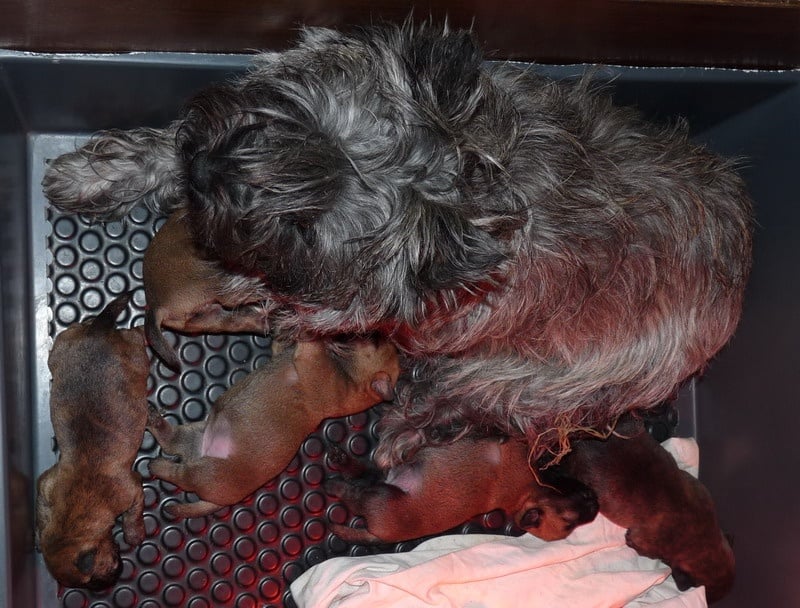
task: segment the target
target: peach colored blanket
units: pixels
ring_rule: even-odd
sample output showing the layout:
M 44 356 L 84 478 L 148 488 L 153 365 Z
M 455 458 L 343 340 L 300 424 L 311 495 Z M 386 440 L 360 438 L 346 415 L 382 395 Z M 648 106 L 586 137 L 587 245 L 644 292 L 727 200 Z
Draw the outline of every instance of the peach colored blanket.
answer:
M 364 608 L 387 607 L 496 608 L 525 606 L 535 608 L 704 608 L 706 604 L 703 588 L 679 592 L 666 565 L 658 561 L 642 557 L 625 545 L 624 530 L 600 515 L 594 522 L 580 527 L 562 541 L 546 542 L 527 534 L 517 538 L 494 535 L 447 535 L 424 542 L 408 553 L 333 558 L 311 568 L 291 584 L 292 595 L 299 608 Z M 671 439 L 663 444 L 683 468 L 697 475 L 698 449 L 693 439 Z

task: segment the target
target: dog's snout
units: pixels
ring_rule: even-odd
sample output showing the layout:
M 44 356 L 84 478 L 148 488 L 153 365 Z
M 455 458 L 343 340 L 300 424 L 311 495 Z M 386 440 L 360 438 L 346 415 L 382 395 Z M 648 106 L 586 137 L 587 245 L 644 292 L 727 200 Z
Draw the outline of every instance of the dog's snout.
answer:
M 539 527 L 541 523 L 542 511 L 538 508 L 532 508 L 524 512 L 519 521 L 518 525 L 523 529 L 534 529 Z
M 578 524 L 587 523 L 594 520 L 599 512 L 599 502 L 596 495 L 593 491 L 589 490 L 589 491 L 581 495 L 581 502 L 578 511 Z
M 97 553 L 96 549 L 83 552 L 79 555 L 76 561 L 76 567 L 81 574 L 90 574 L 94 568 L 95 558 Z
M 113 586 L 116 584 L 122 573 L 123 565 L 122 560 L 115 558 L 112 563 L 112 567 L 105 572 L 97 572 L 93 574 L 85 586 L 88 590 L 103 590 Z

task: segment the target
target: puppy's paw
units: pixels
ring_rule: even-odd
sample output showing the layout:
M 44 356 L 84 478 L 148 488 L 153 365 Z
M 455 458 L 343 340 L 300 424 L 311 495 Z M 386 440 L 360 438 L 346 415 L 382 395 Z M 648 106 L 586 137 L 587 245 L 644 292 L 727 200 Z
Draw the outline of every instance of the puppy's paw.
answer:
M 139 518 L 136 518 L 132 520 L 123 522 L 123 537 L 125 541 L 129 546 L 134 547 L 140 545 L 144 540 L 146 536 L 146 532 L 143 519 Z
M 330 495 L 337 498 L 341 501 L 349 508 L 357 507 L 360 503 L 366 489 L 373 487 L 373 481 L 365 478 L 345 478 L 337 475 L 326 478 L 322 488 Z
M 387 372 L 379 372 L 374 375 L 370 385 L 372 390 L 378 397 L 382 401 L 391 401 L 394 397 L 394 388 L 391 378 Z
M 345 496 L 350 488 L 350 484 L 345 479 L 340 476 L 331 476 L 326 479 L 323 484 L 323 488 L 327 494 L 334 497 L 341 498 Z
M 364 475 L 368 470 L 368 466 L 360 459 L 353 456 L 340 446 L 332 443 L 327 443 L 326 448 L 326 456 L 327 462 L 333 470 L 339 473 L 349 479 Z
M 159 457 L 150 460 L 148 463 L 148 471 L 152 477 L 158 478 L 180 487 L 178 480 L 180 476 L 181 467 L 180 463 L 165 457 Z
M 147 426 L 158 426 L 163 419 L 163 413 L 161 409 L 156 406 L 152 403 L 148 402 L 148 409 Z
M 328 461 L 333 465 L 334 465 L 338 468 L 343 468 L 350 464 L 351 459 L 344 449 L 337 445 L 330 445 L 327 450 Z

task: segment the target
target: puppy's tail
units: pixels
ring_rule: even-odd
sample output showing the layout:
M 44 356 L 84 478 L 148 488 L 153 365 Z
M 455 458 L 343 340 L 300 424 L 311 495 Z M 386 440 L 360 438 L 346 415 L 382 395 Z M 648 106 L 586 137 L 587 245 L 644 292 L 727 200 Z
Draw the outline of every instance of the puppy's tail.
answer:
M 147 341 L 149 345 L 158 357 L 172 370 L 180 373 L 181 365 L 176 353 L 165 337 L 161 330 L 160 321 L 157 314 L 152 308 L 147 308 L 145 315 L 144 330 Z
M 120 295 L 109 303 L 97 317 L 91 321 L 91 327 L 94 331 L 101 332 L 106 332 L 113 331 L 116 326 L 116 320 L 122 312 L 128 305 L 132 292 L 130 291 Z
M 73 152 L 61 155 L 50 161 L 45 173 L 42 184 L 45 195 L 53 205 L 64 212 L 81 214 L 96 219 L 105 220 L 124 216 L 136 203 L 143 202 L 157 212 L 168 213 L 179 205 L 182 174 L 180 170 L 175 135 L 177 124 L 164 129 L 139 128 L 126 131 L 118 130 L 100 131 L 85 144 Z

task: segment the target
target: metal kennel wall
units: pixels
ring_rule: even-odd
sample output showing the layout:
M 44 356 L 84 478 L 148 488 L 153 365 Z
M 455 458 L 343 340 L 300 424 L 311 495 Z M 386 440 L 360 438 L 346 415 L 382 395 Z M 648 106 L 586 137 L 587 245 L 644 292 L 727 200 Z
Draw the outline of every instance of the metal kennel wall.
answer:
M 327 422 L 302 445 L 286 472 L 244 503 L 207 519 L 173 522 L 160 511 L 167 500 L 183 499 L 176 487 L 145 479 L 147 541 L 135 549 L 122 546 L 125 567 L 118 587 L 98 594 L 57 588 L 32 548 L 32 504 L 34 478 L 54 460 L 48 405 L 49 377 L 46 364 L 50 338 L 68 324 L 100 309 L 111 296 L 129 288 L 137 291 L 122 323 L 140 324 L 144 304 L 141 286 L 141 254 L 162 219 L 137 208 L 127 220 L 97 225 L 47 209 L 39 184 L 46 159 L 69 149 L 96 129 L 165 125 L 194 91 L 247 69 L 249 56 L 147 53 L 103 56 L 38 55 L 0 51 L 0 348 L 1 477 L 0 482 L 0 608 L 47 607 L 267 606 L 292 605 L 287 583 L 308 567 L 331 556 L 365 552 L 340 543 L 327 532 L 327 521 L 345 519 L 346 513 L 320 489 L 328 468 L 323 445 L 332 441 L 363 457 L 375 442 L 373 413 Z M 734 535 L 739 577 L 733 593 L 718 605 L 728 608 L 796 606 L 800 595 L 800 521 L 794 514 L 800 505 L 800 488 L 793 482 L 800 458 L 797 446 L 800 362 L 796 343 L 800 337 L 800 208 L 795 191 L 800 164 L 800 73 L 684 68 L 605 68 L 597 71 L 620 103 L 634 104 L 656 121 L 686 116 L 695 138 L 722 154 L 738 157 L 756 204 L 755 262 L 742 322 L 732 342 L 710 366 L 703 378 L 681 394 L 679 434 L 695 434 L 701 447 L 701 477 L 716 498 L 723 526 Z M 178 377 L 153 363 L 149 393 L 177 421 L 203 418 L 206 405 L 239 376 L 263 362 L 270 343 L 264 338 L 173 336 L 187 369 Z M 512 532 L 505 521 L 490 514 L 461 529 Z M 533 67 L 557 77 L 575 77 L 585 66 Z M 136 466 L 142 470 L 157 448 L 147 435 Z

